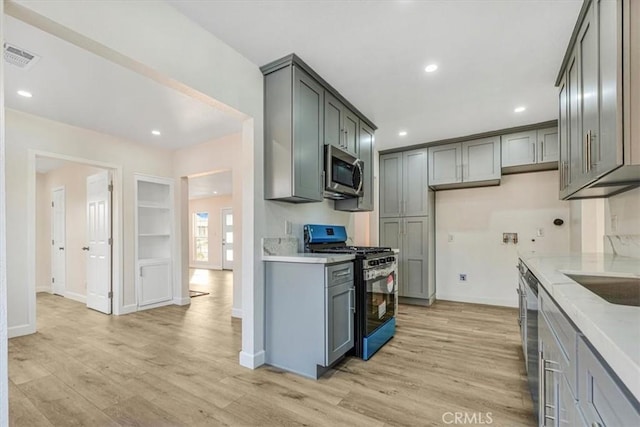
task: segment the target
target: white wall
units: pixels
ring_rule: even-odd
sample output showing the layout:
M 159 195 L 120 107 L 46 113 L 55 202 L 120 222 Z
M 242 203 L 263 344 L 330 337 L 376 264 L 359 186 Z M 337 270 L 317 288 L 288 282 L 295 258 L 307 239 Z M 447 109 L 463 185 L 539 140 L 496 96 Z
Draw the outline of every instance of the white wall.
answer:
M 436 192 L 436 295 L 438 299 L 510 306 L 517 306 L 517 269 L 518 251 L 539 251 L 566 252 L 569 248 L 569 203 L 558 200 L 558 171 L 547 171 L 503 176 L 501 186 L 441 191 Z M 519 241 L 517 245 L 502 243 L 502 232 L 518 232 Z M 562 218 L 566 223 L 560 227 L 553 225 L 554 218 Z M 459 273 L 467 274 L 467 282 L 459 282 Z M 544 237 L 536 237 L 537 228 L 542 228 Z M 449 236 L 453 236 L 453 241 L 449 241 Z
M 65 202 L 66 244 L 65 248 L 66 264 L 65 296 L 82 302 L 86 302 L 86 253 L 81 248 L 87 245 L 86 213 L 87 209 L 86 200 L 86 177 L 101 172 L 102 169 L 80 164 L 72 163 L 44 174 L 38 174 L 37 181 L 43 181 L 42 188 L 37 185 L 36 194 L 36 289 L 51 288 L 51 210 L 52 192 L 54 188 L 65 187 Z
M 636 235 L 640 235 L 640 188 L 637 188 L 606 199 L 605 210 L 604 226 L 606 230 L 606 234 Z
M 198 268 L 222 269 L 222 220 L 221 209 L 226 208 L 231 208 L 233 201 L 231 195 L 224 195 L 220 196 L 189 200 L 189 263 L 191 267 Z M 195 260 L 194 223 L 194 215 L 198 212 L 208 212 L 208 252 L 209 260 L 206 262 Z
M 35 220 L 32 225 L 25 214 L 29 205 L 28 194 L 35 193 L 35 172 L 29 164 L 30 150 L 36 150 L 122 166 L 123 212 L 123 288 L 120 304 L 125 307 L 135 305 L 134 231 L 134 173 L 144 173 L 152 175 L 172 177 L 172 152 L 143 146 L 96 132 L 71 126 L 8 109 L 6 115 L 6 137 L 7 163 L 6 168 L 7 190 L 7 222 L 12 226 L 7 230 L 8 292 L 9 309 L 8 316 L 9 331 L 11 336 L 35 332 L 34 319 L 30 318 L 35 307 L 33 289 L 29 289 L 26 278 L 31 277 L 29 261 L 35 255 L 29 253 L 29 228 L 35 226 Z M 34 187 L 30 189 L 31 181 Z

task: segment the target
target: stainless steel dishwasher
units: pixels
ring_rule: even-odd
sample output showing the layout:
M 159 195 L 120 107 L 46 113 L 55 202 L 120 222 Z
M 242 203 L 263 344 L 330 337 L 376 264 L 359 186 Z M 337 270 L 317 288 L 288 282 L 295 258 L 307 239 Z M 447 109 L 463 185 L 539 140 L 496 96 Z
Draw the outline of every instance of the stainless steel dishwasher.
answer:
M 521 260 L 518 267 L 519 268 L 520 276 L 518 292 L 520 296 L 519 304 L 520 308 L 520 320 L 522 341 L 529 387 L 534 406 L 534 408 L 538 408 L 539 394 L 538 386 L 539 382 L 538 341 L 538 289 L 539 283 L 537 279 Z

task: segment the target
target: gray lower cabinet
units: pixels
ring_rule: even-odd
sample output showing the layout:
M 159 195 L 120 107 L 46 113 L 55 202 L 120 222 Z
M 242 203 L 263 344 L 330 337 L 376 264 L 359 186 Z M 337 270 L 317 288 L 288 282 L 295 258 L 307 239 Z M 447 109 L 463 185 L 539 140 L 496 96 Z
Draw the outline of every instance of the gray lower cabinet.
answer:
M 581 18 L 574 30 L 575 37 L 567 50 L 556 84 L 559 89 L 560 195 L 561 199 L 574 199 L 610 196 L 640 185 L 640 153 L 637 128 L 633 128 L 634 106 L 638 105 L 640 94 L 632 89 L 639 74 L 638 57 L 640 6 L 636 0 L 594 0 L 584 3 Z
M 500 142 L 500 136 L 479 139 L 431 147 L 428 150 L 428 185 L 434 189 L 444 189 L 491 185 L 498 185 L 501 177 Z
M 319 263 L 275 262 L 267 262 L 265 270 L 265 341 L 266 363 L 307 377 L 316 379 L 354 346 L 354 314 L 355 308 L 354 263 L 350 262 L 327 265 Z
M 430 239 L 431 224 L 430 217 L 408 217 L 404 218 L 380 218 L 380 245 L 399 249 L 398 276 L 398 296 L 432 301 L 435 296 L 433 260 L 433 243 Z
M 578 344 L 578 363 L 579 387 L 578 400 L 580 409 L 588 426 L 640 426 L 640 405 L 617 381 L 608 371 L 605 363 L 601 361 L 595 350 L 592 350 L 585 339 L 581 338 Z
M 325 94 L 325 105 L 324 109 L 325 119 L 325 133 L 324 144 L 336 146 L 353 154 L 357 154 L 358 132 L 359 120 L 357 115 L 350 110 L 341 102 L 327 91 Z
M 395 217 L 424 216 L 429 215 L 429 194 L 427 170 L 427 149 L 419 149 L 398 153 L 385 154 L 380 156 L 380 217 Z
M 324 96 L 324 88 L 300 68 L 294 64 L 265 75 L 265 199 L 295 202 L 317 202 L 323 200 L 323 184 L 322 179 Z
M 558 142 L 558 131 L 556 127 L 505 135 L 501 137 L 502 167 L 504 173 L 551 169 L 555 169 L 557 165 L 559 149 Z
M 336 200 L 334 205 L 336 210 L 357 212 L 355 211 L 373 211 L 374 205 L 373 191 L 374 189 L 373 181 L 374 145 L 375 140 L 374 131 L 370 126 L 361 121 L 359 126 L 357 152 L 358 158 L 363 161 L 363 189 L 364 193 L 362 197 L 345 199 L 341 200 Z
M 574 327 L 567 317 L 543 288 L 539 287 L 538 340 L 539 362 L 539 425 L 547 427 L 572 426 L 612 427 L 640 425 L 640 403 L 635 399 L 581 334 Z

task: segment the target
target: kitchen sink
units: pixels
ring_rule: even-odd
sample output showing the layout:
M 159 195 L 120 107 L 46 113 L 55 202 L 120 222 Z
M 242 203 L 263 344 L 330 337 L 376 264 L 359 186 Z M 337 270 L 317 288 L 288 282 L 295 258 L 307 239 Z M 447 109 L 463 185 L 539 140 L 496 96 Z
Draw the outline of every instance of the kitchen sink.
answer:
M 640 278 L 630 278 L 602 276 L 583 275 L 565 274 L 569 277 L 587 289 L 609 302 L 615 304 L 631 306 L 640 306 Z

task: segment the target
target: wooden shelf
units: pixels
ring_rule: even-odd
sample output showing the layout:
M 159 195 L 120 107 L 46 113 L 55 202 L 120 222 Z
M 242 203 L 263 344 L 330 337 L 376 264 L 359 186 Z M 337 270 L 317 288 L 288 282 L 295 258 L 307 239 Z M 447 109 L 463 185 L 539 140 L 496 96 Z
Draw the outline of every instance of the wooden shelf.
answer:
M 138 202 L 138 208 L 149 209 L 154 209 L 167 210 L 167 211 L 171 209 L 171 207 L 167 206 L 168 205 L 157 203 L 140 201 L 142 202 Z
M 142 237 L 170 237 L 170 234 L 166 233 L 143 233 L 145 234 L 140 234 L 137 236 Z

